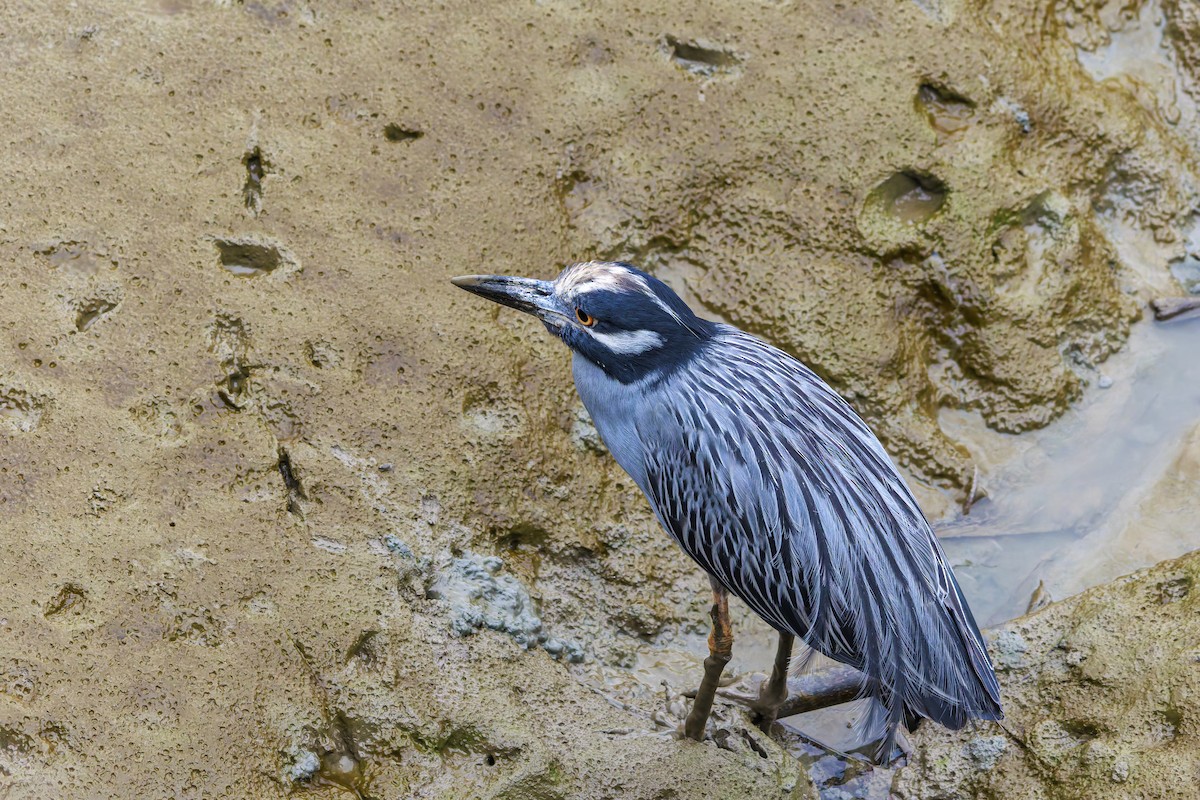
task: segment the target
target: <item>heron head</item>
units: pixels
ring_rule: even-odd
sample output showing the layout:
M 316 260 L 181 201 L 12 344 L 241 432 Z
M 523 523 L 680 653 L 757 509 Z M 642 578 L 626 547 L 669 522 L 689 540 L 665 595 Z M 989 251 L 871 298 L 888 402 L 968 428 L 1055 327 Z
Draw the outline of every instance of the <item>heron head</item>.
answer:
M 714 324 L 698 317 L 666 284 L 628 264 L 616 262 L 587 262 L 568 266 L 552 281 L 493 275 L 462 276 L 452 279 L 455 285 L 491 300 L 537 316 L 549 330 L 576 352 L 621 382 L 628 383 L 684 363 L 712 333 Z

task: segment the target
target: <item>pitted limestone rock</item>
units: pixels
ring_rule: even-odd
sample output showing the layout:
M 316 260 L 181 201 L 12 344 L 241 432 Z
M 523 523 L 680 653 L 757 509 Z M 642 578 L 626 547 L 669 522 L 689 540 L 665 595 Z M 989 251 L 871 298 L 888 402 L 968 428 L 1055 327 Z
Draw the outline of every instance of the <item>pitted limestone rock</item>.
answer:
M 503 561 L 496 556 L 483 556 L 469 552 L 459 557 L 451 557 L 444 566 L 436 571 L 436 576 L 428 590 L 427 597 L 448 602 L 452 630 L 459 636 L 469 636 L 485 628 L 508 634 L 525 650 L 540 647 L 556 658 L 561 657 L 572 663 L 584 660 L 584 649 L 578 644 L 549 636 L 545 631 L 527 589 L 512 575 L 502 574 Z

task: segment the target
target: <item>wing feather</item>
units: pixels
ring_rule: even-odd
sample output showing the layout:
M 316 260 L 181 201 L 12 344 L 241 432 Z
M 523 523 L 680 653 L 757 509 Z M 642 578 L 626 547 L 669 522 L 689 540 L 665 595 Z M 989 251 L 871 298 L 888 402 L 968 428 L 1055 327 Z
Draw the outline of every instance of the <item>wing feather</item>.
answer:
M 844 400 L 797 360 L 749 335 L 727 327 L 692 364 L 662 385 L 672 403 L 655 404 L 635 421 L 644 450 L 647 495 L 664 528 L 689 555 L 772 626 L 797 635 L 813 649 L 865 672 L 868 693 L 880 700 L 887 714 L 888 748 L 897 723 L 913 713 L 958 729 L 969 717 L 1000 718 L 999 689 L 981 636 L 933 532 L 881 444 Z

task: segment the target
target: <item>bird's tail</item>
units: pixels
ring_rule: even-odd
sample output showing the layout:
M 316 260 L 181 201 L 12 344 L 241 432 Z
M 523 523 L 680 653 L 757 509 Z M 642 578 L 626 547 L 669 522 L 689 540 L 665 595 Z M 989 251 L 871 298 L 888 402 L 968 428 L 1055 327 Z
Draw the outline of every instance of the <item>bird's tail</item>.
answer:
M 880 765 L 888 765 L 896 760 L 896 744 L 900 725 L 905 724 L 911 732 L 912 727 L 908 726 L 902 703 L 898 709 L 880 697 L 876 685 L 876 692 L 867 691 L 869 698 L 868 710 L 855 726 L 859 728 L 859 741 L 874 743 L 874 747 L 871 752 L 871 758 L 874 763 Z

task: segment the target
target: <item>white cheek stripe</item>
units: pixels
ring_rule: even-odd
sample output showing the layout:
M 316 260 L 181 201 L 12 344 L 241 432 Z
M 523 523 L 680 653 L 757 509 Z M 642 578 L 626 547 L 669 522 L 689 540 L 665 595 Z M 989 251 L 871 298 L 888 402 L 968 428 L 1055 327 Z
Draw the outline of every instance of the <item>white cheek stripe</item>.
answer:
M 611 351 L 617 354 L 630 356 L 637 355 L 662 346 L 665 340 L 656 332 L 647 330 L 631 331 L 625 331 L 614 333 L 601 333 L 588 330 L 587 333 Z

